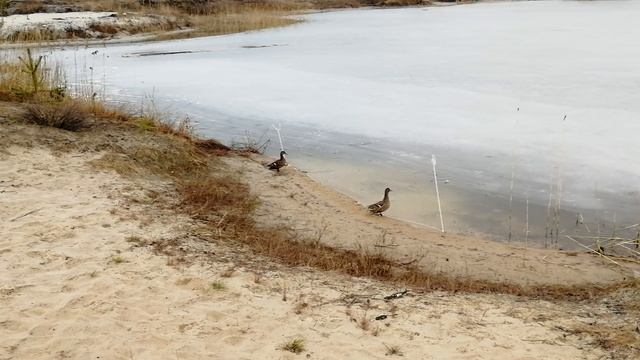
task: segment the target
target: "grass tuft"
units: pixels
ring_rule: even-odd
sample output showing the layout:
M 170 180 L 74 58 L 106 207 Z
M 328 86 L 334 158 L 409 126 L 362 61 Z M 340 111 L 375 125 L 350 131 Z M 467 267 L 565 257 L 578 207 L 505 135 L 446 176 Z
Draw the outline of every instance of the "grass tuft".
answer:
M 309 304 L 305 302 L 300 302 L 295 305 L 294 310 L 295 314 L 299 314 L 298 315 L 302 314 L 305 310 L 309 308 Z
M 385 346 L 387 350 L 385 354 L 385 355 L 390 356 L 403 356 L 403 354 L 399 346 L 395 345 L 391 346 L 389 346 L 385 344 Z
M 125 262 L 125 259 L 121 256 L 118 255 L 111 258 L 111 262 L 115 264 L 121 264 Z
M 299 354 L 306 350 L 305 346 L 305 342 L 304 338 L 296 337 L 283 344 L 281 347 L 282 350 L 288 351 L 297 354 Z
M 31 104 L 26 107 L 26 111 L 23 115 L 22 120 L 28 123 L 44 126 L 53 127 L 69 131 L 78 131 L 84 128 L 88 127 L 87 119 L 89 115 L 84 109 L 73 102 L 65 102 L 61 103 L 47 103 Z
M 215 281 L 210 284 L 210 289 L 213 290 L 218 291 L 222 291 L 226 289 L 226 286 L 224 282 L 220 281 Z

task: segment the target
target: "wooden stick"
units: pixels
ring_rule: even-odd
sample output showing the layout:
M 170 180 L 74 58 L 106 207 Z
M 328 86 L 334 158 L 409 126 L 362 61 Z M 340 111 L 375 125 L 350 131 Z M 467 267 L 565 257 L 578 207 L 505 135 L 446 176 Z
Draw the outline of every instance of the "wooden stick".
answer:
M 623 266 L 619 263 L 613 260 L 607 256 L 586 246 L 582 244 L 570 236 L 568 235 L 564 235 L 568 238 L 573 241 L 580 246 L 590 251 L 591 252 L 595 253 L 613 263 L 617 265 L 622 267 Z
M 280 145 L 281 151 L 284 151 L 284 147 L 282 139 L 280 129 L 281 131 L 281 125 L 280 123 L 278 127 L 277 127 L 274 125 L 272 125 L 272 126 L 277 133 Z
M 445 231 L 442 212 L 439 192 L 438 185 L 436 167 L 436 156 L 432 154 L 432 158 L 431 160 L 433 168 L 434 181 L 437 199 L 441 228 L 441 232 L 444 233 Z
M 44 208 L 40 208 L 28 212 L 24 214 L 14 218 L 9 221 L 12 222 L 13 222 L 17 220 L 32 214 L 37 212 L 43 209 Z

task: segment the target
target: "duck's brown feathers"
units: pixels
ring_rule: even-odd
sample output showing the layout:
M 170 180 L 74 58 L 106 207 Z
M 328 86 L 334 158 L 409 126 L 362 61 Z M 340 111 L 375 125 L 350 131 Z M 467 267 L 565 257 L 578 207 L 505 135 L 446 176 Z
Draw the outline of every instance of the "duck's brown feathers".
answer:
M 388 194 L 391 190 L 387 188 L 386 190 L 385 188 L 385 194 L 383 200 L 380 201 L 375 203 L 368 206 L 368 210 L 373 214 L 382 215 L 382 213 L 390 208 L 390 203 L 389 194 Z

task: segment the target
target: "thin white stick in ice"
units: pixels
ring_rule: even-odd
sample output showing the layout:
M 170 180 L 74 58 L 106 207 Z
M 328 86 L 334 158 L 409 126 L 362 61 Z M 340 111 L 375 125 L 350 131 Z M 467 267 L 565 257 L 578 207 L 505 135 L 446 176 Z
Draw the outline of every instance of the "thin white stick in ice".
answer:
M 280 145 L 280 150 L 283 151 L 284 151 L 284 147 L 281 135 L 281 123 L 280 125 L 279 123 L 277 128 L 275 125 L 272 125 L 272 126 L 277 133 Z
M 432 154 L 432 158 L 431 161 L 433 169 L 434 181 L 437 200 L 438 206 L 439 215 L 440 219 L 441 231 L 443 233 L 445 232 L 441 203 L 439 192 L 437 177 L 436 164 L 436 156 Z

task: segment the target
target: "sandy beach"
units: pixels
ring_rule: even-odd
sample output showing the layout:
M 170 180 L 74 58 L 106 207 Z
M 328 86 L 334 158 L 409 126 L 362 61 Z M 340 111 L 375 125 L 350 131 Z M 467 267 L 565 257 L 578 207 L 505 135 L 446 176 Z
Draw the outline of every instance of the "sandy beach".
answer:
M 584 301 L 546 300 L 500 294 L 433 292 L 409 287 L 405 296 L 385 300 L 386 296 L 405 290 L 406 286 L 306 267 L 288 267 L 237 242 L 211 235 L 200 218 L 181 211 L 173 181 L 157 176 L 123 176 L 101 165 L 107 155 L 134 146 L 166 146 L 180 140 L 136 128 L 95 120 L 90 129 L 77 132 L 27 125 L 19 122 L 20 107 L 4 104 L 0 124 L 0 198 L 2 203 L 0 249 L 0 359 L 259 359 L 334 358 L 380 359 L 398 356 L 426 359 L 572 359 L 633 358 L 639 354 L 637 326 L 637 287 L 624 287 Z M 276 175 L 262 167 L 265 158 L 225 155 L 214 169 L 219 176 L 239 175 L 261 199 L 255 215 L 260 226 L 289 226 L 299 233 L 338 248 L 376 249 L 398 262 L 417 261 L 422 268 L 456 277 L 526 284 L 573 285 L 588 286 L 620 283 L 631 278 L 637 267 L 612 267 L 600 258 L 584 254 L 517 248 L 476 238 L 440 234 L 391 219 L 369 216 L 359 204 L 314 182 L 291 166 Z M 282 348 L 296 337 L 304 341 L 298 355 Z

